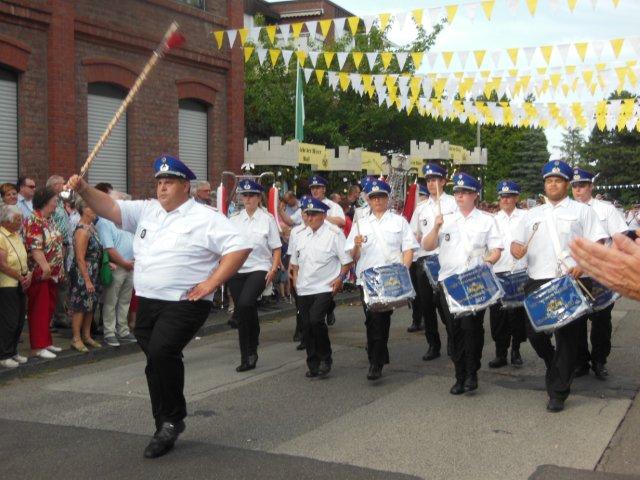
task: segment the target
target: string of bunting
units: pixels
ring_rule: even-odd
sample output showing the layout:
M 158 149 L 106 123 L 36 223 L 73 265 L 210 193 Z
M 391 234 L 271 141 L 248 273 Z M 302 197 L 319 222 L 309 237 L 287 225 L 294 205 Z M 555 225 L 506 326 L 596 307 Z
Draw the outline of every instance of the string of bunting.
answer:
M 595 185 L 594 189 L 599 190 L 619 190 L 636 189 L 640 189 L 640 184 L 621 184 L 617 185 Z

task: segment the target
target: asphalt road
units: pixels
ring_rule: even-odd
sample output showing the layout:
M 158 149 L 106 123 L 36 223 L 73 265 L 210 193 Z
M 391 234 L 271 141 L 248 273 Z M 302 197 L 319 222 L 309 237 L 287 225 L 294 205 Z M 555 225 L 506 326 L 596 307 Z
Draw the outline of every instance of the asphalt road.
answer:
M 622 300 L 614 311 L 614 345 L 609 364 L 611 378 L 604 383 L 591 376 L 576 380 L 564 413 L 547 414 L 542 364 L 528 344 L 523 345 L 524 368 L 508 367 L 494 371 L 486 367 L 494 352 L 485 319 L 486 340 L 478 393 L 454 398 L 447 392 L 454 381 L 452 364 L 446 356 L 427 364 L 420 359 L 426 348 L 423 333 L 407 334 L 410 312 L 405 309 L 394 313 L 390 346 L 391 361 L 379 382 L 366 381 L 367 368 L 363 314 L 360 306 L 342 306 L 336 310 L 337 324 L 330 329 L 334 350 L 334 367 L 328 380 L 305 379 L 304 352 L 297 352 L 292 341 L 293 317 L 263 325 L 257 370 L 244 373 L 235 372 L 239 357 L 235 330 L 195 339 L 185 352 L 188 409 L 187 428 L 171 454 L 153 461 L 141 458 L 153 427 L 146 387 L 143 354 L 137 353 L 9 381 L 0 386 L 0 479 L 103 478 L 207 478 L 236 479 L 273 478 L 338 479 L 415 478 L 438 479 L 604 479 L 631 478 L 620 474 L 640 474 L 639 443 L 640 411 L 633 401 L 639 386 L 640 305 Z

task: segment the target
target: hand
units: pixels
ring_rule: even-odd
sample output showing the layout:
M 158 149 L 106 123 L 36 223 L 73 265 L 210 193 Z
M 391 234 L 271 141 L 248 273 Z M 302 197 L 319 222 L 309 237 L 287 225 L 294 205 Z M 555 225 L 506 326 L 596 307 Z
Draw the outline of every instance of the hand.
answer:
M 48 265 L 45 269 L 42 269 L 42 280 L 49 280 L 51 277 L 51 269 Z
M 95 293 L 95 287 L 93 283 L 90 280 L 86 282 L 86 288 L 88 293 L 91 294 Z
M 354 245 L 359 248 L 361 248 L 364 240 L 364 237 L 361 235 L 356 235 L 354 238 Z
M 330 284 L 332 288 L 332 295 L 334 296 L 343 289 L 343 282 L 341 277 L 337 277 L 337 278 L 333 280 Z
M 111 262 L 109 262 L 109 267 L 111 271 L 115 271 L 117 267 L 117 265 L 115 263 Z
M 64 188 L 66 190 L 74 190 L 78 192 L 82 190 L 88 185 L 86 181 L 78 175 L 72 175 L 68 180 Z
M 210 294 L 214 292 L 219 286 L 215 284 L 209 280 L 205 280 L 188 291 L 187 296 L 188 301 L 198 301 Z
M 580 267 L 576 266 L 574 266 L 568 270 L 568 274 L 573 278 L 576 279 L 581 277 L 584 273 L 584 272 Z
M 277 269 L 275 270 L 273 269 L 268 272 L 267 273 L 265 277 L 265 285 L 269 285 L 272 282 L 275 275 L 277 271 Z
M 437 215 L 436 216 L 434 222 L 434 228 L 440 229 L 444 222 L 444 216 L 441 214 Z
M 420 244 L 422 239 L 422 235 L 419 233 L 415 233 L 415 237 L 418 243 Z
M 518 260 L 524 257 L 527 253 L 527 247 L 517 242 L 512 242 L 510 246 L 510 251 L 513 256 Z
M 132 271 L 134 268 L 134 261 L 129 261 L 131 262 L 125 262 L 124 266 L 125 270 L 130 271 Z
M 20 284 L 23 291 L 25 291 L 29 289 L 31 283 L 32 275 L 30 271 L 28 274 L 20 277 Z

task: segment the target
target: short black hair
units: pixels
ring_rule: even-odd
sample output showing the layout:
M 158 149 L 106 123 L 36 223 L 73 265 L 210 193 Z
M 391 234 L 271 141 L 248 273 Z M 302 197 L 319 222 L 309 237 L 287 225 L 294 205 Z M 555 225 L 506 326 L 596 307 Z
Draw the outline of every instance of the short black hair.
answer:
M 33 178 L 28 176 L 22 175 L 23 176 L 19 176 L 17 182 L 18 189 L 26 185 L 26 180 L 29 179 L 33 179 Z
M 34 196 L 32 201 L 34 210 L 40 210 L 49 202 L 51 198 L 55 197 L 57 194 L 52 188 L 48 187 L 40 187 L 35 190 Z
M 105 182 L 102 182 L 95 185 L 95 188 L 98 190 L 108 194 L 109 193 L 114 189 L 113 185 L 109 183 Z

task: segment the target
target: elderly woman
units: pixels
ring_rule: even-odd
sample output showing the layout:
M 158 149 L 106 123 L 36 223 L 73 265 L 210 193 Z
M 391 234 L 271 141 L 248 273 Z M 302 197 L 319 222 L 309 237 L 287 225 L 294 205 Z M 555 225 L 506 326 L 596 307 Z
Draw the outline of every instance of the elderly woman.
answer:
M 100 348 L 101 344 L 91 338 L 91 326 L 95 307 L 99 299 L 100 293 L 99 275 L 103 251 L 94 223 L 97 217 L 93 210 L 81 199 L 76 202 L 76 208 L 81 217 L 75 229 L 73 242 L 74 248 L 74 258 L 69 273 L 70 290 L 69 311 L 72 316 L 72 328 L 73 336 L 71 344 L 72 348 L 83 353 L 88 353 L 87 345 L 96 348 Z
M 17 354 L 17 346 L 23 327 L 26 310 L 25 292 L 29 287 L 31 280 L 31 275 L 27 267 L 27 254 L 20 236 L 20 232 L 22 221 L 22 211 L 15 205 L 5 205 L 0 208 L 0 303 L 1 307 L 0 312 L 0 365 L 6 368 L 14 368 L 23 363 L 27 363 L 27 358 Z
M 29 330 L 32 355 L 47 359 L 54 358 L 61 349 L 53 345 L 49 325 L 56 306 L 58 283 L 64 276 L 63 236 L 56 228 L 51 217 L 57 206 L 57 195 L 55 191 L 48 187 L 36 189 L 33 199 L 34 213 L 24 222 L 24 235 L 28 256 L 29 269 L 33 272 L 32 282 L 27 292 Z
M 5 205 L 16 205 L 18 201 L 18 194 L 17 187 L 13 184 L 9 183 L 5 183 L 0 186 L 0 194 L 2 201 Z

